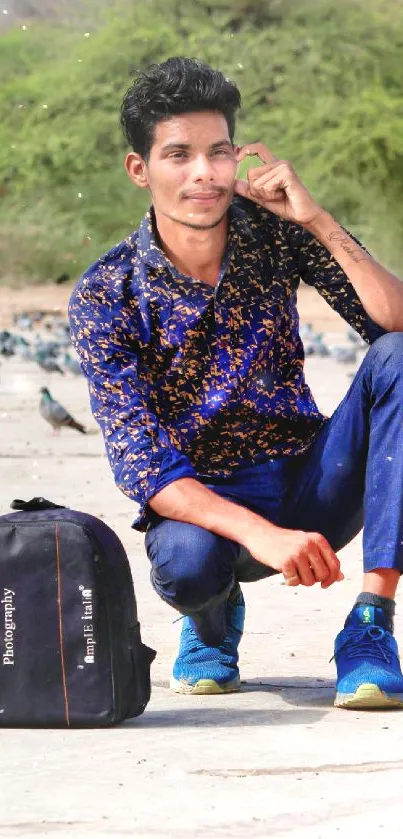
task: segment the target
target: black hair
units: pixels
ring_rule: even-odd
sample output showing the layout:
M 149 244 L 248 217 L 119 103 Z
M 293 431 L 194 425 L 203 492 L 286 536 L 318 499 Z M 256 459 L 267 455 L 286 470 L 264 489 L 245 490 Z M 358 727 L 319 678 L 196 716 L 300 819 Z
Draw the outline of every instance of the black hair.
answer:
M 236 85 L 217 70 L 197 59 L 178 57 L 173 57 L 161 63 L 152 65 L 135 77 L 122 102 L 120 119 L 123 131 L 133 150 L 141 155 L 144 160 L 148 159 L 154 139 L 154 130 L 157 123 L 179 114 L 204 111 L 217 111 L 222 113 L 227 121 L 229 135 L 232 143 L 235 131 L 235 115 L 241 104 L 241 95 Z

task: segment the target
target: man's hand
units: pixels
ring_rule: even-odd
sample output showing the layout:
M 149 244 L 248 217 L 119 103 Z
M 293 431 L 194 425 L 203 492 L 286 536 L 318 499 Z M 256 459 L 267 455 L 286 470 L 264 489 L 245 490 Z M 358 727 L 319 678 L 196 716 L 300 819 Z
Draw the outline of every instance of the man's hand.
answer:
M 340 570 L 340 564 L 339 560 L 327 541 L 321 534 L 280 528 L 269 524 L 267 529 L 262 523 L 261 527 L 252 528 L 245 545 L 255 559 L 265 565 L 273 568 L 283 574 L 286 584 L 290 586 L 311 586 L 320 581 L 322 588 L 327 588 L 336 581 L 345 579 Z
M 283 573 L 287 584 L 292 586 L 303 585 L 310 586 L 319 581 L 323 588 L 327 588 L 337 580 L 343 579 L 338 558 L 324 537 L 317 533 L 309 533 L 281 528 L 267 521 L 261 516 L 220 496 L 206 487 L 197 480 L 189 477 L 176 480 L 158 492 L 149 500 L 149 507 L 165 518 L 191 523 L 243 545 L 259 562 Z
M 247 174 L 248 181 L 236 180 L 234 192 L 251 200 L 279 216 L 307 227 L 316 217 L 325 211 L 314 200 L 299 179 L 288 161 L 278 160 L 263 143 L 253 143 L 242 147 L 237 152 L 238 163 L 248 156 L 258 155 L 264 165 L 249 170 Z

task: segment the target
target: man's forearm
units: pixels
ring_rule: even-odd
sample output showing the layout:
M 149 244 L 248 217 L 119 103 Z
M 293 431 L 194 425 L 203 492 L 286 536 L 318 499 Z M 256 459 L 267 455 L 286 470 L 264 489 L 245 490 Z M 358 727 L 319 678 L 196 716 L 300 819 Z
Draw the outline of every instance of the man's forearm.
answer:
M 279 529 L 258 515 L 239 505 L 222 498 L 194 478 L 184 478 L 173 482 L 163 489 L 150 499 L 148 503 L 149 507 L 160 515 L 164 517 L 197 525 L 217 534 L 230 539 L 246 547 L 251 528 L 256 528 L 264 522 L 266 533 L 268 528 L 273 527 L 273 532 Z
M 341 227 L 329 213 L 323 211 L 317 215 L 314 220 L 305 227 L 328 249 L 345 273 L 356 291 L 368 315 L 377 323 L 388 331 L 403 331 L 403 283 L 393 274 L 385 269 L 363 250 Z

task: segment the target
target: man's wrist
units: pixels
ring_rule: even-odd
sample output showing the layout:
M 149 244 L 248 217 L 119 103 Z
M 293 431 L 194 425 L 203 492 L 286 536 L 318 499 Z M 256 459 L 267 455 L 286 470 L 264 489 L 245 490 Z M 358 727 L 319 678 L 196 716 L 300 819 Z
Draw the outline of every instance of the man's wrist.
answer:
M 318 213 L 306 224 L 304 226 L 311 234 L 321 241 L 323 241 L 331 234 L 332 230 L 341 228 L 329 212 L 323 208 L 319 208 Z
M 368 253 L 356 242 L 352 239 L 335 219 L 327 211 L 323 210 L 314 218 L 307 228 L 317 240 L 323 244 L 331 254 L 343 267 L 346 259 L 355 263 L 370 259 Z

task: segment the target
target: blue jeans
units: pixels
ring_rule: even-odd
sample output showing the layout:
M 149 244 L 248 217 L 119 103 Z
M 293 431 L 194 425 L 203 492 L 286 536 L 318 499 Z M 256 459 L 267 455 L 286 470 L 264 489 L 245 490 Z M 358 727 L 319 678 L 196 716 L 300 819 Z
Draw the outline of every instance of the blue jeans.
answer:
M 403 572 L 403 333 L 389 333 L 378 339 L 369 349 L 344 399 L 324 426 L 308 451 L 302 455 L 276 458 L 259 464 L 235 470 L 230 478 L 216 479 L 200 476 L 201 481 L 220 496 L 252 510 L 280 527 L 322 533 L 336 552 L 348 543 L 363 527 L 364 572 L 380 568 L 393 568 Z M 224 611 L 228 595 L 236 581 L 255 581 L 278 572 L 258 562 L 239 544 L 195 525 L 163 518 L 154 513 L 144 540 L 151 566 L 151 581 L 160 597 L 180 612 L 195 617 L 198 629 L 211 612 Z

